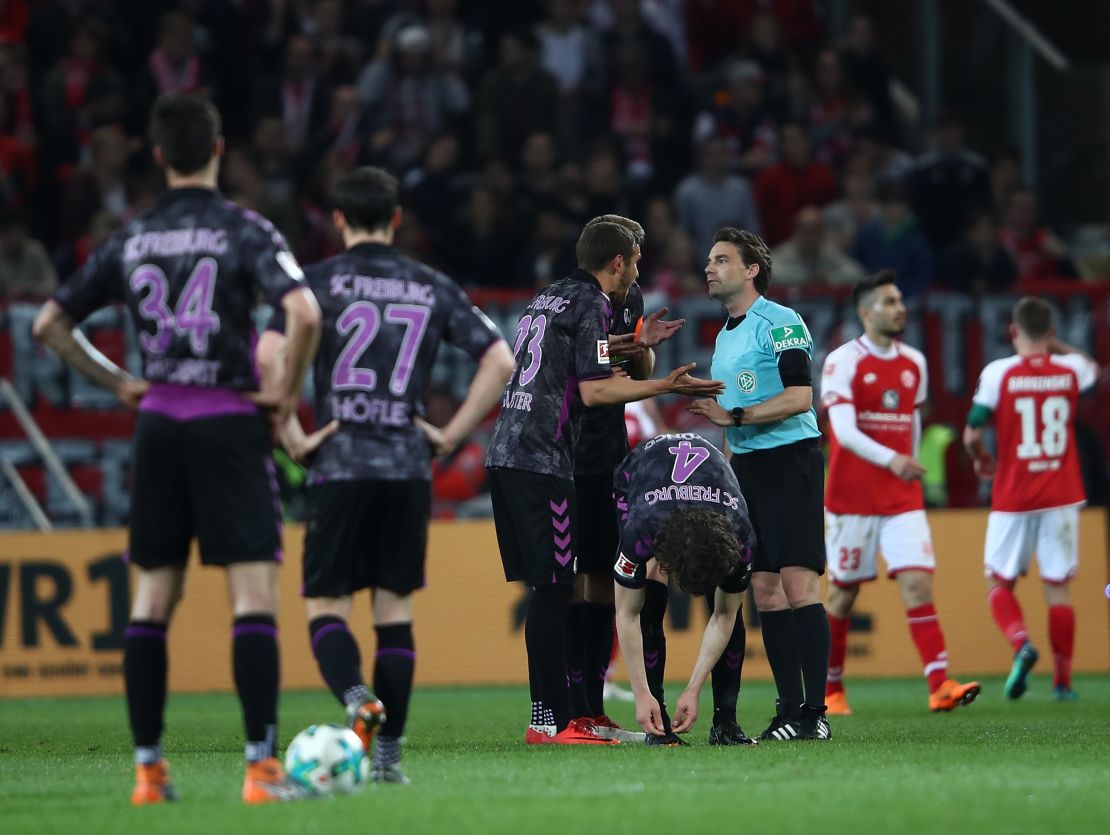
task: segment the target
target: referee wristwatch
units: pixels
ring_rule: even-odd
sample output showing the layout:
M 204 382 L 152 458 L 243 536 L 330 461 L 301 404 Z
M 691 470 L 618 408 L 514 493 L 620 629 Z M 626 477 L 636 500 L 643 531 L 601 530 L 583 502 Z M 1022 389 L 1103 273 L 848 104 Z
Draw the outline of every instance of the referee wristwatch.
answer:
M 743 422 L 743 418 L 745 411 L 743 407 L 734 407 L 730 412 L 733 421 L 733 425 L 737 427 L 741 426 Z

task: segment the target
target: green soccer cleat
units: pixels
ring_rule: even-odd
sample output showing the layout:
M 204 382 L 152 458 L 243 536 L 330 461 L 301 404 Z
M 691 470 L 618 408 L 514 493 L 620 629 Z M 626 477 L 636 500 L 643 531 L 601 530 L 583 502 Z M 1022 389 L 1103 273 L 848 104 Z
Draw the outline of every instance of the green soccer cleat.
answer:
M 1039 658 L 1039 654 L 1030 641 L 1026 640 L 1024 644 L 1019 648 L 1015 654 L 1011 671 L 1004 685 L 1004 693 L 1008 699 L 1015 700 L 1021 697 L 1027 689 L 1027 676 Z

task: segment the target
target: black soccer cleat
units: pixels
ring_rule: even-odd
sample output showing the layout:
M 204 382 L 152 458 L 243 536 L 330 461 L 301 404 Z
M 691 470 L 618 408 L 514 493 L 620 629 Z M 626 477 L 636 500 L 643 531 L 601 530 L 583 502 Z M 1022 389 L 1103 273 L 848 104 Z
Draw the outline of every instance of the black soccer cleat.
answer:
M 826 705 L 814 705 L 802 704 L 800 717 L 797 721 L 800 731 L 796 739 L 828 741 L 832 738 L 831 727 L 825 715 Z
M 783 739 L 777 734 L 784 726 L 790 723 L 785 703 L 780 699 L 776 699 L 776 714 L 767 727 L 758 737 L 758 741 L 773 741 Z M 792 734 L 787 738 L 793 738 Z
M 717 746 L 744 745 L 757 745 L 757 741 L 747 736 L 735 719 L 720 724 L 711 726 L 707 744 Z
M 649 733 L 645 735 L 645 745 L 655 747 L 681 747 L 690 745 L 671 730 L 664 735 L 660 736 Z

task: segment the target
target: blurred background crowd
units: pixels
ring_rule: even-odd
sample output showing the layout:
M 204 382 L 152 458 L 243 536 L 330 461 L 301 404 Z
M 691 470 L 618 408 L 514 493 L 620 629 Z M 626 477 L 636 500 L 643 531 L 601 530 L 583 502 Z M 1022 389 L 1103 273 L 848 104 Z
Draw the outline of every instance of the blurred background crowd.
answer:
M 358 164 L 382 164 L 402 178 L 406 214 L 398 245 L 472 287 L 532 289 L 573 268 L 576 232 L 593 215 L 615 211 L 641 219 L 648 231 L 641 272 L 644 288 L 674 297 L 703 294 L 702 266 L 714 229 L 728 223 L 759 231 L 773 248 L 776 286 L 849 285 L 864 272 L 897 268 L 908 296 L 936 286 L 971 293 L 1005 290 L 1025 280 L 1099 275 L 1101 264 L 1073 258 L 1052 219 L 1041 216 L 1037 191 L 1022 181 L 1021 153 L 1014 147 L 977 148 L 966 114 L 940 111 L 926 124 L 915 91 L 896 75 L 868 4 L 840 4 L 840 33 L 831 33 L 825 3 L 808 0 L 176 0 L 0 0 L 0 298 L 43 297 L 119 225 L 148 206 L 163 186 L 146 139 L 150 103 L 161 93 L 207 92 L 223 112 L 227 145 L 221 185 L 227 195 L 273 219 L 306 263 L 334 254 L 341 245 L 330 225 L 329 190 L 336 177 Z

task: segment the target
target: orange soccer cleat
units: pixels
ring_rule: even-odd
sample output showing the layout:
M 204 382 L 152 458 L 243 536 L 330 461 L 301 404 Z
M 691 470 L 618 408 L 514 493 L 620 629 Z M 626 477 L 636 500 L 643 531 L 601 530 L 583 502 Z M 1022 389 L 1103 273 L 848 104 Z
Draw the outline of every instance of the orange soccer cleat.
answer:
M 595 732 L 592 719 L 580 718 L 572 720 L 561 732 L 552 734 L 530 725 L 525 735 L 525 742 L 530 745 L 545 744 L 578 745 L 583 744 L 612 745 L 619 744 L 619 740 L 604 738 Z
M 136 783 L 132 795 L 131 802 L 135 805 L 145 805 L 177 800 L 177 794 L 169 779 L 168 763 L 163 759 L 153 764 L 136 766 Z
M 243 802 L 249 804 L 257 804 L 295 800 L 310 796 L 308 791 L 288 777 L 281 763 L 274 757 L 247 764 L 242 793 Z
M 951 679 L 947 679 L 929 696 L 929 709 L 934 712 L 950 711 L 960 706 L 969 705 L 979 695 L 981 688 L 978 682 L 963 684 Z
M 827 706 L 826 715 L 846 716 L 852 715 L 852 711 L 848 703 L 846 696 L 846 692 L 842 690 L 837 692 L 826 694 L 825 701 Z
M 386 715 L 383 703 L 372 695 L 368 700 L 360 704 L 349 705 L 347 709 L 347 727 L 354 731 L 362 742 L 368 755 L 371 751 L 371 746 L 374 738 L 386 720 Z

